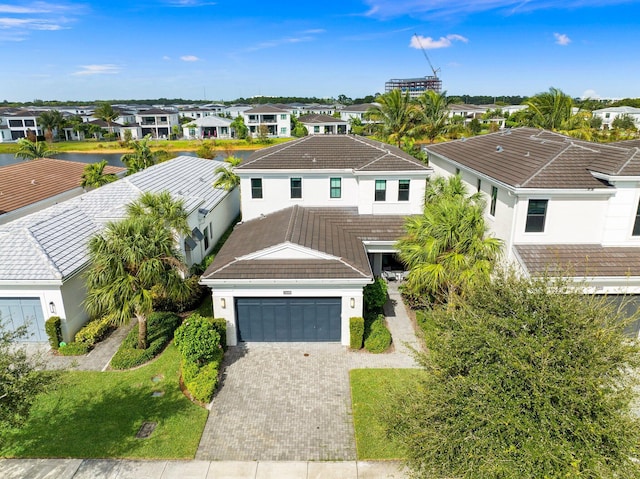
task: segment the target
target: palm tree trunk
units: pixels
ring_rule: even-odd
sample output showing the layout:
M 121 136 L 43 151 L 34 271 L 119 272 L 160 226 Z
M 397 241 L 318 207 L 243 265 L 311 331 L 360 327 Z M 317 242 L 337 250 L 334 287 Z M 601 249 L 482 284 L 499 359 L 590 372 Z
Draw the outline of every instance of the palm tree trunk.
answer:
M 147 349 L 148 345 L 147 344 L 147 318 L 143 315 L 138 314 L 136 315 L 138 322 L 138 329 L 139 327 L 138 336 L 138 349 L 143 349 L 141 350 Z

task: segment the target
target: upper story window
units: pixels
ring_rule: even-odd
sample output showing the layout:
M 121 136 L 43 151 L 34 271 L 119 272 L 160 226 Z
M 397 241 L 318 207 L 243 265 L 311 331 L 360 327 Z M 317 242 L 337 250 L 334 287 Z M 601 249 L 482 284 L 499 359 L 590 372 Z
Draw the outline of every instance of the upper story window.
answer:
M 204 230 L 204 245 L 205 251 L 209 249 L 209 237 L 210 233 L 209 231 L 209 227 L 206 227 Z
M 386 199 L 386 180 L 375 180 L 375 201 L 385 201 Z
M 298 199 L 302 198 L 302 179 L 300 178 L 291 178 L 290 181 L 290 197 L 293 199 Z
M 409 199 L 410 185 L 410 180 L 399 180 L 398 191 L 398 201 L 408 201 Z
M 320 126 L 316 126 L 318 125 L 314 126 L 314 133 L 320 133 Z
M 636 213 L 633 230 L 632 233 L 633 236 L 640 236 L 640 203 L 639 201 L 638 207 Z
M 341 178 L 330 178 L 330 198 L 341 198 Z
M 263 198 L 262 178 L 252 178 L 251 181 L 251 197 L 254 199 L 259 199 Z
M 528 203 L 527 220 L 526 218 L 525 232 L 544 232 L 546 213 L 548 202 L 548 200 L 534 199 L 530 199 Z
M 24 125 L 28 127 L 32 127 L 35 126 L 35 121 L 30 119 L 26 119 L 25 121 L 24 119 Z
M 281 114 L 280 117 L 281 120 L 285 120 L 287 119 L 287 115 L 285 114 Z
M 497 187 L 493 186 L 491 188 L 491 197 L 490 210 L 490 214 L 491 216 L 495 216 L 496 208 L 497 201 L 498 191 Z

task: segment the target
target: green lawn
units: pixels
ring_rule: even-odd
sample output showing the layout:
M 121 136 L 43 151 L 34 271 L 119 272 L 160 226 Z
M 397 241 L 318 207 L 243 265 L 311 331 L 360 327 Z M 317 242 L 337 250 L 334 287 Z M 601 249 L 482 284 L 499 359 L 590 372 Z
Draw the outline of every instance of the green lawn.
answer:
M 193 404 L 181 393 L 179 386 L 179 352 L 170 344 L 158 359 L 138 369 L 122 372 L 91 372 L 75 371 L 62 374 L 55 392 L 40 395 L 37 399 L 30 418 L 21 429 L 11 431 L 0 438 L 0 455 L 4 457 L 30 458 L 35 457 L 112 458 L 178 458 L 191 459 L 195 455 L 208 414 L 207 410 Z M 156 430 L 146 439 L 136 439 L 136 434 L 144 421 L 157 422 Z M 152 397 L 153 391 L 164 391 L 163 397 Z
M 390 391 L 400 388 L 409 388 L 423 371 L 414 369 L 359 369 L 350 371 L 352 401 L 357 453 L 358 460 L 372 460 L 401 459 L 405 457 L 401 446 L 385 437 L 384 428 L 380 413 L 381 409 L 390 405 Z

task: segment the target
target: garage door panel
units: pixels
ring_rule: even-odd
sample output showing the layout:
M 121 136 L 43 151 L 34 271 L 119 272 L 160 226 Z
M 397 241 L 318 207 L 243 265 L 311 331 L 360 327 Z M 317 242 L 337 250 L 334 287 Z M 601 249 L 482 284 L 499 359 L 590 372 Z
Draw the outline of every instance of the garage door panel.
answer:
M 39 298 L 0 298 L 0 320 L 6 329 L 14 331 L 22 326 L 27 326 L 27 335 L 19 340 L 23 341 L 46 341 L 47 339 L 44 327 L 44 320 L 41 306 Z

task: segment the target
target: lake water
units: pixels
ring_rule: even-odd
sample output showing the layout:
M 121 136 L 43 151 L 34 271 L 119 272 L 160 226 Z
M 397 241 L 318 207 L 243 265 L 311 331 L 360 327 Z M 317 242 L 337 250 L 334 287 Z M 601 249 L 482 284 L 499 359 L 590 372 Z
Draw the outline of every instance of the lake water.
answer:
M 123 154 L 119 153 L 59 153 L 53 158 L 85 163 L 95 163 L 106 159 L 109 165 L 116 166 L 124 166 L 120 160 Z M 20 159 L 15 158 L 14 154 L 0 154 L 0 166 L 3 166 L 18 163 L 25 161 Z M 233 155 L 244 159 L 254 152 L 250 150 L 237 150 L 233 152 Z M 182 152 L 175 152 L 176 156 L 197 156 L 195 151 L 184 151 Z M 221 153 L 214 159 L 219 160 L 224 160 L 225 156 Z

